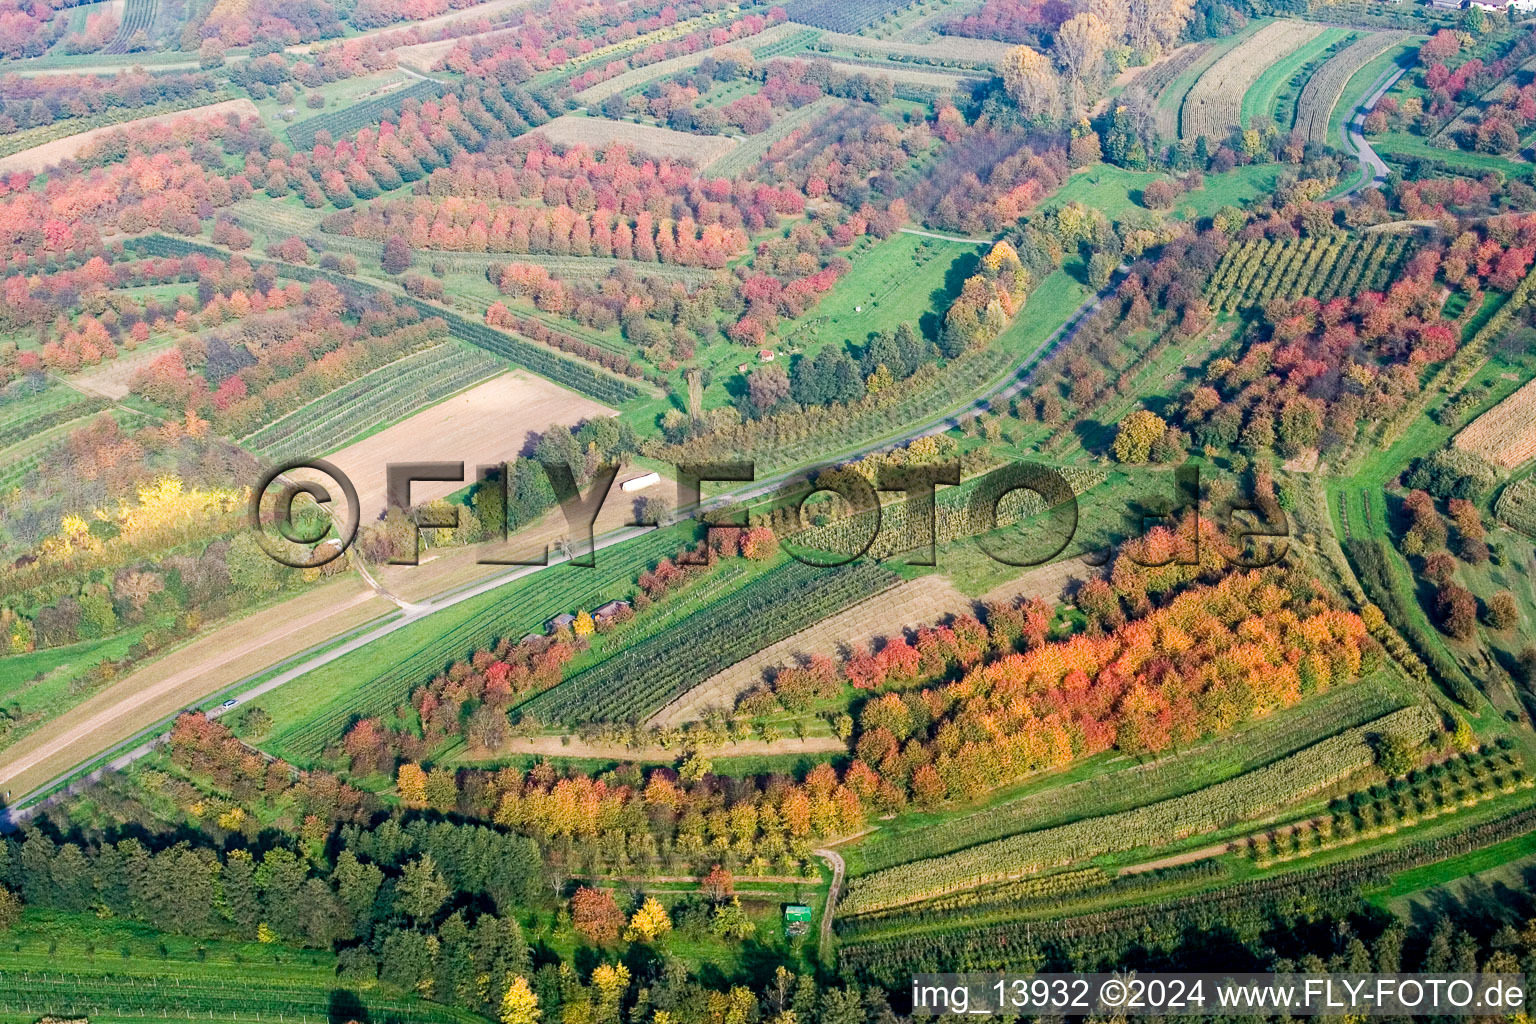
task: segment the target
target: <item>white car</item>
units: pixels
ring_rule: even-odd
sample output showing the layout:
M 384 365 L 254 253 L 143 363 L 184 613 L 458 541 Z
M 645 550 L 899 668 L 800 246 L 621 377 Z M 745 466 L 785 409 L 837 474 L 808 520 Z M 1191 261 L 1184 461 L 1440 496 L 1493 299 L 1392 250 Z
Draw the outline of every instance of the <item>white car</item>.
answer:
M 238 703 L 238 699 L 230 699 L 220 704 L 221 708 L 227 709 L 233 707 Z

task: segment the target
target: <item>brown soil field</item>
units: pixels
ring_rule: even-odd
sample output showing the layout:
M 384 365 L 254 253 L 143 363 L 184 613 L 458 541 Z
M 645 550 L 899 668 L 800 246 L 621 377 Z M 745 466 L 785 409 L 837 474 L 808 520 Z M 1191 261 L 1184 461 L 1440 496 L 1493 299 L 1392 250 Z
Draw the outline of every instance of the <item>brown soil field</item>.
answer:
M 40 172 L 64 159 L 75 157 L 96 139 L 127 127 L 162 123 L 182 118 L 220 116 L 231 112 L 254 117 L 259 114 L 252 100 L 241 98 L 194 108 L 127 121 L 114 125 L 92 129 L 46 143 L 0 159 L 0 174 L 21 170 Z
M 598 103 L 610 96 L 653 80 L 697 67 L 707 57 L 718 56 L 722 51 L 759 49 L 802 31 L 804 27 L 786 22 L 766 29 L 757 35 L 746 37 L 718 47 L 712 47 L 629 70 L 574 94 L 579 103 L 589 105 Z
M 575 115 L 563 115 L 534 130 L 558 144 L 567 145 L 580 144 L 599 149 L 614 141 L 623 143 L 652 158 L 689 160 L 701 169 L 728 153 L 737 145 L 736 140 L 722 136 L 701 136 L 656 126 Z
M 214 629 L 119 680 L 0 752 L 0 790 L 12 790 L 17 797 L 139 732 L 156 721 L 256 671 L 392 610 L 395 606 L 366 587 L 356 575 L 348 574 L 290 599 Z
M 463 461 L 467 478 L 472 478 L 476 467 L 511 460 L 520 453 L 530 433 L 541 432 L 554 424 L 573 425 L 585 419 L 615 415 L 612 409 L 526 372 L 513 371 L 496 377 L 326 457 L 348 475 L 357 489 L 363 523 L 380 517 L 386 506 L 386 473 L 389 462 Z M 422 482 L 411 486 L 412 504 L 444 497 L 467 486 L 472 480 L 461 482 Z
M 801 655 L 836 655 L 898 632 L 904 627 L 927 624 L 952 613 L 969 611 L 972 603 L 943 576 L 931 575 L 912 580 L 845 610 L 776 643 L 718 673 L 672 701 L 653 716 L 647 723 L 665 728 L 698 719 L 710 708 L 732 706 L 737 697 L 763 681 L 765 671 L 793 664 Z
M 373 566 L 375 579 L 392 594 L 406 601 L 421 601 L 489 578 L 507 570 L 505 566 L 480 564 L 478 559 L 496 556 L 493 550 L 501 546 L 499 541 L 495 544 L 479 544 L 454 548 L 424 551 L 418 566 Z M 594 539 L 618 530 L 633 522 L 637 498 L 654 498 L 670 507 L 675 503 L 676 485 L 668 478 L 643 491 L 627 494 L 619 489 L 625 480 L 643 475 L 644 470 L 632 466 L 621 470 L 593 525 Z M 507 548 L 519 557 L 541 545 L 548 545 L 552 551 L 557 543 L 570 537 L 572 531 L 558 507 L 514 535 Z
M 983 604 L 1016 597 L 1041 598 L 1052 604 L 1062 600 L 1070 584 L 1076 581 L 1085 581 L 1102 575 L 1101 571 L 1074 557 L 1031 568 L 1020 575 L 985 592 L 978 600 Z
M 987 40 L 953 37 L 930 43 L 916 43 L 877 39 L 835 32 L 826 32 L 819 38 L 821 43 L 829 44 L 839 49 L 863 54 L 908 56 L 971 61 L 996 65 L 1015 47 L 1009 43 Z

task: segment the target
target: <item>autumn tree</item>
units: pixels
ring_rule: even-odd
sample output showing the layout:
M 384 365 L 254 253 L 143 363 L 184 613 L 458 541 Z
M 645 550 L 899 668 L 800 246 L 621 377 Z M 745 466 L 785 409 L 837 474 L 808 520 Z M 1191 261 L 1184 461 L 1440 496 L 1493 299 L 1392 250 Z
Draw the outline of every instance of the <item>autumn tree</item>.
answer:
M 403 803 L 410 807 L 424 807 L 428 804 L 427 787 L 427 775 L 420 765 L 415 763 L 408 763 L 400 766 L 397 775 L 397 790 Z
M 716 863 L 711 870 L 701 881 L 701 891 L 714 903 L 719 904 L 734 893 L 734 881 L 732 873 Z
M 503 998 L 499 1018 L 502 1024 L 537 1024 L 542 1016 L 536 994 L 532 991 L 526 978 L 519 975 L 512 978 Z
M 1060 118 L 1062 111 L 1062 101 L 1060 81 L 1049 59 L 1031 47 L 1018 46 L 1003 57 L 1001 72 L 1005 88 L 1025 118 L 1052 121 Z
M 1175 45 L 1190 17 L 1194 6 L 1193 0 L 1126 0 L 1126 33 L 1128 44 L 1145 55 L 1154 55 Z
M 607 889 L 582 886 L 577 889 L 571 900 L 572 923 L 577 932 L 590 941 L 597 944 L 607 944 L 617 940 L 625 921 L 623 913 L 619 910 L 611 891 Z
M 1065 71 L 1073 109 L 1076 113 L 1084 108 L 1089 91 L 1101 75 L 1106 51 L 1112 41 L 1109 27 L 1093 13 L 1081 13 L 1067 20 L 1057 33 L 1053 49 L 1057 60 Z
M 1443 630 L 1452 637 L 1463 640 L 1470 639 L 1476 631 L 1476 598 L 1470 591 L 1454 583 L 1446 583 L 1437 591 L 1436 604 L 1437 617 Z
M 1162 418 L 1146 410 L 1138 410 L 1122 421 L 1113 445 L 1113 453 L 1118 461 L 1126 463 L 1139 463 L 1148 461 L 1153 446 L 1162 438 L 1167 426 Z
M 384 270 L 391 274 L 401 274 L 413 264 L 413 254 L 406 237 L 400 234 L 391 234 L 386 242 L 381 262 Z
M 1513 594 L 1507 590 L 1499 590 L 1488 600 L 1487 621 L 1492 628 L 1499 630 L 1513 629 L 1519 622 L 1520 617 L 1517 603 Z
M 0 886 L 0 932 L 4 932 L 15 926 L 21 918 L 22 904 L 21 899 L 3 886 Z
M 624 937 L 629 941 L 638 941 L 653 943 L 671 930 L 672 924 L 664 906 L 654 897 L 648 897 L 631 918 Z

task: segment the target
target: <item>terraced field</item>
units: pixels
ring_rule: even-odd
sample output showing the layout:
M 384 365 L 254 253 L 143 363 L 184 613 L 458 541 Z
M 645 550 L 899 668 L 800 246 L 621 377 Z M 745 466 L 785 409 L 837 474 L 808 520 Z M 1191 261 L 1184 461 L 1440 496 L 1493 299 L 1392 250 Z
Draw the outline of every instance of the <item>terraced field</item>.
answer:
M 747 49 L 768 49 L 784 41 L 809 35 L 813 40 L 818 33 L 807 33 L 805 27 L 788 23 L 783 23 L 771 27 L 758 34 L 717 47 L 713 47 L 639 67 L 634 68 L 574 94 L 578 103 L 588 105 L 600 103 L 606 98 L 638 88 L 649 82 L 695 68 L 707 57 L 717 56 L 723 51 Z
M 929 62 L 941 65 L 950 62 L 988 66 L 996 66 L 1014 46 L 1007 43 L 989 40 L 953 38 L 931 43 L 913 43 L 872 39 L 868 37 L 828 31 L 820 36 L 820 44 L 839 50 L 861 55 L 913 60 L 919 63 Z
M 455 342 L 447 342 L 401 359 L 364 376 L 242 439 L 241 445 L 277 461 L 329 453 L 359 435 L 395 421 L 503 370 L 506 364 L 484 352 Z
M 1293 21 L 1277 21 L 1266 26 L 1218 59 L 1195 83 L 1184 100 L 1180 113 L 1180 137 L 1191 139 L 1201 135 L 1213 140 L 1224 138 L 1229 130 L 1240 123 L 1243 97 L 1269 67 L 1322 33 L 1322 26 Z

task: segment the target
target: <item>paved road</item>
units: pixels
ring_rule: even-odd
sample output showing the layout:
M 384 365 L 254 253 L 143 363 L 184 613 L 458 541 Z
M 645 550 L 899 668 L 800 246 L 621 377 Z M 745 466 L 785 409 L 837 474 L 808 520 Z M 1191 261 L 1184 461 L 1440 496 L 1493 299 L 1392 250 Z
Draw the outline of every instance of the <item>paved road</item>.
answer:
M 825 860 L 832 869 L 833 875 L 820 925 L 819 952 L 821 959 L 830 966 L 832 962 L 831 957 L 832 930 L 836 904 L 845 875 L 845 861 L 836 851 L 824 848 L 811 851 L 813 854 Z
M 826 454 L 820 462 L 844 461 L 925 436 L 942 433 L 990 409 L 994 402 L 1005 402 L 1029 388 L 1036 368 L 1054 349 L 1072 337 L 1117 285 L 1118 274 L 1102 292 L 1088 298 L 1019 365 L 990 384 L 979 396 L 958 407 L 882 440 Z M 294 661 L 289 668 L 253 687 L 242 689 L 250 681 L 274 666 L 254 666 L 247 678 L 208 697 L 205 701 L 229 694 L 244 703 L 428 616 L 542 570 L 548 566 L 523 566 L 417 604 L 400 602 L 404 614 L 356 634 L 334 648 Z M 85 767 L 109 751 L 93 750 L 74 767 L 14 801 L 11 808 L 0 809 L 0 828 L 23 821 L 41 805 L 37 797 L 77 778 Z M 117 754 L 105 767 L 119 769 L 151 752 L 169 724 L 170 718 L 120 745 Z M 804 471 L 797 469 L 702 502 L 704 509 L 769 495 Z M 595 540 L 595 549 L 603 549 L 649 532 L 648 526 L 620 530 Z M 566 558 L 551 556 L 550 566 L 561 564 Z M 100 775 L 99 769 L 80 779 L 85 782 Z M 384 594 L 385 590 L 369 577 L 369 584 Z M 210 713 L 215 717 L 229 709 L 219 708 Z M 1032 315 L 1028 305 L 1020 316 Z
M 1406 67 L 1386 70 L 1376 81 L 1349 121 L 1342 127 L 1346 151 L 1354 153 L 1361 163 L 1362 178 L 1335 198 L 1343 198 L 1357 193 L 1367 188 L 1380 188 L 1388 179 L 1389 169 L 1385 162 L 1368 143 L 1363 132 L 1363 122 L 1373 105 L 1407 72 Z

